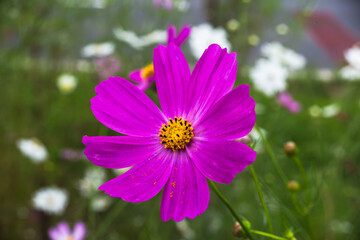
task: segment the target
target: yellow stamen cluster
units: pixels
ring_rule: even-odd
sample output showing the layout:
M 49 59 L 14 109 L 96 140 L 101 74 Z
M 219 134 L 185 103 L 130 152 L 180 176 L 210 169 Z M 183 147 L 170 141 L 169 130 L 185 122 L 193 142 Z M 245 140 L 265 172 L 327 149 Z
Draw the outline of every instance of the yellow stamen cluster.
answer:
M 191 127 L 191 123 L 187 122 L 187 119 L 183 120 L 182 117 L 177 118 L 176 116 L 173 121 L 170 117 L 168 124 L 163 124 L 160 130 L 159 137 L 160 135 L 161 142 L 165 147 L 166 148 L 171 148 L 173 151 L 185 148 L 186 144 L 190 142 L 191 138 L 194 136 L 193 132 L 193 128 Z
M 140 74 L 141 78 L 146 80 L 150 77 L 154 75 L 154 65 L 152 64 L 150 64 L 141 69 Z

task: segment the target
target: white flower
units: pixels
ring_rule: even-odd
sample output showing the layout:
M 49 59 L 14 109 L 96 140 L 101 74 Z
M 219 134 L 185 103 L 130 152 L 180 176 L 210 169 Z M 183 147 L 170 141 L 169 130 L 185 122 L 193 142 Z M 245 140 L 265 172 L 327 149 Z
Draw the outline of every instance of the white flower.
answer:
M 272 61 L 264 59 L 259 59 L 256 63 L 254 67 L 250 71 L 250 76 L 254 84 L 255 88 L 259 90 L 268 96 L 272 96 L 279 92 L 286 90 L 286 80 L 288 76 L 288 71 L 281 65 L 277 62 Z
M 352 81 L 360 80 L 360 70 L 353 68 L 355 67 L 350 66 L 346 66 L 342 68 L 341 68 L 339 73 L 341 77 L 345 80 Z
M 40 210 L 41 210 L 50 214 L 55 214 L 59 215 L 62 214 L 67 204 L 68 198 L 67 192 L 63 190 L 56 187 L 46 187 L 48 188 L 43 188 L 37 191 L 34 196 L 33 199 L 33 205 L 35 209 Z
M 108 4 L 107 0 L 59 0 L 59 3 L 64 5 L 67 7 L 68 7 L 75 8 L 73 7 L 82 8 L 94 8 L 101 9 L 105 8 Z
M 318 69 L 317 72 L 317 76 L 320 81 L 325 82 L 329 82 L 334 79 L 334 74 L 332 70 L 324 68 L 320 69 Z
M 183 12 L 187 11 L 190 7 L 190 4 L 188 0 L 175 0 L 174 2 L 173 0 L 174 6 L 174 8 L 178 10 Z
M 332 231 L 337 232 L 343 233 L 344 234 L 350 234 L 353 230 L 354 227 L 352 223 L 347 221 L 332 220 L 330 223 L 330 227 Z
M 105 172 L 102 168 L 90 168 L 86 170 L 84 178 L 79 181 L 79 187 L 80 191 L 83 196 L 89 196 L 97 191 L 99 186 L 105 182 L 106 173 Z
M 85 57 L 102 57 L 110 55 L 114 53 L 115 47 L 114 43 L 110 42 L 106 42 L 102 43 L 95 43 L 86 45 L 82 50 L 82 56 Z
M 319 117 L 321 116 L 325 118 L 330 118 L 336 116 L 340 111 L 340 105 L 337 103 L 333 103 L 335 104 L 331 104 L 324 107 L 321 107 L 317 105 L 314 105 L 309 108 L 309 114 L 313 117 Z
M 77 78 L 75 76 L 68 74 L 63 74 L 59 76 L 57 80 L 57 85 L 60 91 L 61 92 L 65 94 L 68 93 L 72 92 L 76 87 L 78 82 Z
M 263 55 L 273 61 L 276 61 L 283 65 L 291 71 L 294 71 L 299 70 L 304 68 L 306 64 L 306 60 L 304 56 L 293 51 L 293 50 L 286 48 L 278 42 L 270 42 L 272 43 L 267 43 L 262 46 L 260 50 Z
M 195 233 L 190 227 L 187 220 L 183 219 L 185 220 L 183 220 L 179 222 L 175 222 L 175 225 L 178 230 L 182 235 L 185 239 L 194 239 L 195 235 Z
M 322 115 L 322 116 L 326 118 L 330 118 L 336 116 L 340 111 L 340 105 L 336 103 L 328 105 L 324 107 L 323 106 Z
M 355 46 L 351 48 L 345 52 L 344 56 L 348 63 L 354 68 L 355 68 L 360 71 L 360 47 L 359 45 L 355 45 Z
M 82 59 L 78 60 L 77 59 L 76 65 L 76 69 L 81 72 L 90 72 L 90 71 L 92 68 L 92 66 L 89 61 Z
M 136 49 L 140 49 L 147 46 L 158 43 L 165 43 L 167 38 L 167 34 L 166 31 L 158 30 L 156 30 L 146 35 L 141 36 L 137 36 L 137 34 L 131 31 L 127 31 L 121 28 L 121 27 L 114 30 L 115 37 L 122 41 L 126 42 L 128 44 L 132 47 Z
M 192 53 L 196 58 L 200 58 L 206 48 L 208 48 L 211 44 L 215 43 L 219 45 L 223 48 L 227 48 L 228 52 L 232 51 L 231 50 L 231 46 L 228 40 L 227 39 L 227 35 L 226 31 L 222 28 L 214 28 L 208 23 L 204 23 L 193 27 L 190 36 L 189 43 Z
M 127 167 L 127 168 L 113 169 L 113 171 L 116 175 L 120 175 L 124 173 L 130 169 L 131 169 L 131 167 Z
M 110 198 L 107 196 L 97 196 L 93 198 L 91 202 L 91 209 L 97 212 L 102 211 L 104 211 L 110 204 Z
M 17 146 L 23 154 L 35 163 L 40 163 L 45 161 L 48 155 L 47 151 L 45 147 L 40 140 L 36 139 L 37 138 L 34 138 L 30 139 L 21 139 L 17 141 Z

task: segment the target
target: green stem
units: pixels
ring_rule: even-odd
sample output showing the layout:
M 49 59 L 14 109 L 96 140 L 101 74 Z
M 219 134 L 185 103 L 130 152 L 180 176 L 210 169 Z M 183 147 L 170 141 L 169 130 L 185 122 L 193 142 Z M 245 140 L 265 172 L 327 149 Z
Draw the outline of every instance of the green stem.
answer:
M 310 199 L 309 184 L 306 172 L 297 154 L 296 154 L 292 157 L 298 167 L 302 177 L 303 182 L 305 186 L 305 189 L 307 193 L 307 201 L 309 205 Z
M 275 235 L 260 231 L 255 230 L 251 230 L 251 234 L 252 233 L 266 237 L 273 239 L 282 240 L 289 240 L 286 238 L 280 237 Z
M 273 229 L 271 220 L 269 212 L 265 203 L 265 202 L 262 190 L 259 183 L 257 176 L 254 169 L 252 165 L 249 166 L 255 185 L 260 199 L 267 221 L 268 229 L 270 233 L 273 233 Z
M 267 140 L 258 126 L 255 124 L 254 128 L 257 130 L 260 136 L 261 140 L 262 140 L 270 158 L 275 168 L 275 169 L 284 183 L 286 185 L 288 181 L 286 176 L 280 167 L 276 158 Z
M 109 226 L 118 215 L 123 209 L 126 205 L 126 203 L 119 201 L 115 207 L 110 211 L 110 209 L 108 215 L 106 216 L 99 227 L 97 232 L 94 234 L 94 238 L 97 239 L 99 239 L 96 237 L 101 237 L 108 228 Z
M 292 202 L 295 208 L 298 213 L 299 214 L 303 216 L 304 216 L 303 210 L 302 212 L 300 205 L 299 207 L 298 201 L 296 195 L 296 193 L 291 193 L 291 196 Z
M 305 187 L 308 188 L 309 186 L 308 182 L 307 175 L 303 166 L 298 156 L 297 155 L 296 153 L 293 157 L 294 160 L 299 169 L 300 172 L 302 176 Z
M 249 229 L 246 227 L 241 218 L 235 211 L 231 204 L 230 203 L 220 192 L 212 181 L 208 179 L 208 182 L 210 186 L 223 203 L 224 203 L 229 210 L 233 216 L 239 223 L 243 229 L 246 235 L 249 239 L 253 240 L 253 238 L 251 234 Z

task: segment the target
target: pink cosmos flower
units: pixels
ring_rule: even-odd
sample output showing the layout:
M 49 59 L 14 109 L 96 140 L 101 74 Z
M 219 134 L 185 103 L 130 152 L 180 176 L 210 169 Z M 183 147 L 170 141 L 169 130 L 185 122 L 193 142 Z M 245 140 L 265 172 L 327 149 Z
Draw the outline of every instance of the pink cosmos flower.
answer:
M 236 174 L 242 171 L 255 160 L 256 154 L 250 147 L 234 140 L 247 135 L 255 124 L 255 102 L 249 95 L 249 85 L 241 85 L 232 90 L 235 81 L 237 69 L 236 53 L 229 53 L 216 44 L 209 46 L 196 65 L 192 73 L 182 52 L 174 43 L 167 47 L 160 45 L 154 49 L 154 64 L 156 85 L 162 112 L 144 93 L 128 81 L 119 77 L 111 77 L 94 88 L 97 94 L 91 101 L 91 107 L 96 119 L 111 129 L 128 136 L 83 137 L 83 142 L 86 146 L 85 154 L 92 163 L 105 168 L 120 168 L 134 166 L 125 173 L 103 184 L 98 188 L 113 197 L 119 197 L 126 201 L 133 202 L 147 201 L 164 189 L 161 204 L 161 217 L 164 222 L 170 219 L 181 222 L 185 217 L 194 218 L 205 211 L 209 202 L 209 190 L 206 178 L 221 183 L 231 183 Z
M 77 222 L 74 227 L 74 231 L 71 231 L 69 225 L 65 222 L 60 222 L 56 227 L 49 229 L 48 233 L 51 240 L 82 240 L 85 238 L 86 234 L 86 227 L 84 223 L 82 222 Z
M 149 88 L 154 80 L 155 80 L 154 75 L 154 66 L 152 63 L 142 68 L 132 71 L 129 75 L 130 80 L 131 80 L 138 83 L 137 85 L 140 90 L 145 91 Z M 168 27 L 167 32 L 167 44 L 168 46 L 171 42 L 172 43 L 180 47 L 185 40 L 187 39 L 190 34 L 191 30 L 191 26 L 185 25 L 180 30 L 180 31 L 176 37 L 176 28 L 177 27 L 173 26 Z
M 298 102 L 293 99 L 290 93 L 286 92 L 281 92 L 283 93 L 278 94 L 277 99 L 278 103 L 286 108 L 289 112 L 294 113 L 299 113 L 301 110 L 301 106 Z
M 112 76 L 116 74 L 120 69 L 120 63 L 118 59 L 113 56 L 105 56 L 107 57 L 96 58 L 93 60 L 99 79 L 102 80 L 106 79 L 110 76 Z
M 153 6 L 156 7 L 162 7 L 166 9 L 167 10 L 172 10 L 173 8 L 173 0 L 153 0 Z

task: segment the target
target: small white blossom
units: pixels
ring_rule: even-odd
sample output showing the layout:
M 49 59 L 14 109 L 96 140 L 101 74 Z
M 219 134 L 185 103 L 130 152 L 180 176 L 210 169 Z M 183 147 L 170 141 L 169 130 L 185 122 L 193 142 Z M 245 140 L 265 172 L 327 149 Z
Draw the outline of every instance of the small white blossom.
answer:
M 99 186 L 103 184 L 105 181 L 106 174 L 103 168 L 90 168 L 86 170 L 84 178 L 79 181 L 79 185 L 80 191 L 83 196 L 89 196 L 96 192 L 97 191 Z
M 176 222 L 175 225 L 178 230 L 184 238 L 185 239 L 194 239 L 195 235 L 195 233 L 190 227 L 187 220 L 183 219 L 185 220 L 179 221 L 181 222 Z
M 359 45 L 355 45 L 355 46 L 346 51 L 344 55 L 345 58 L 349 64 L 350 65 L 354 68 L 360 71 L 360 47 Z
M 90 62 L 86 60 L 82 59 L 81 59 L 76 62 L 76 69 L 81 72 L 90 72 L 92 68 L 92 66 Z
M 336 116 L 340 111 L 340 106 L 338 103 L 334 103 L 323 107 L 317 106 L 319 105 L 314 105 L 309 108 L 309 112 L 310 116 L 317 118 L 318 117 L 330 118 Z
M 167 34 L 166 31 L 160 30 L 156 30 L 145 35 L 141 36 L 139 36 L 135 33 L 131 31 L 124 30 L 122 27 L 115 29 L 114 32 L 115 37 L 124 42 L 125 42 L 135 49 L 141 49 L 147 46 L 159 43 L 165 43 L 167 38 Z
M 174 2 L 173 0 L 174 6 L 174 8 L 178 10 L 179 11 L 185 12 L 186 11 L 190 8 L 190 5 L 189 0 L 175 0 Z
M 317 76 L 320 81 L 325 82 L 329 82 L 333 80 L 334 78 L 334 74 L 332 70 L 324 68 L 320 69 L 318 69 L 317 72 Z
M 104 211 L 110 204 L 110 198 L 107 196 L 95 196 L 91 201 L 91 209 L 97 212 Z
M 360 70 L 357 69 L 351 66 L 346 66 L 342 68 L 341 68 L 339 73 L 342 79 L 350 81 L 355 81 L 360 80 Z
M 197 26 L 194 26 L 192 29 L 189 40 L 190 50 L 191 48 L 192 53 L 196 58 L 200 58 L 205 50 L 206 49 L 212 44 L 215 43 L 219 45 L 223 48 L 227 48 L 228 52 L 232 51 L 231 50 L 231 46 L 227 38 L 227 34 L 225 30 L 222 28 L 214 28 L 208 23 L 204 23 Z
M 286 80 L 288 76 L 288 71 L 281 65 L 277 62 L 272 61 L 264 59 L 259 59 L 256 63 L 254 67 L 250 71 L 250 76 L 254 84 L 255 88 L 259 90 L 268 96 L 272 96 L 279 92 L 286 90 Z
M 57 80 L 57 85 L 61 93 L 67 94 L 68 93 L 72 92 L 76 88 L 78 81 L 76 77 L 72 75 L 68 74 L 63 74 L 59 76 Z
M 87 45 L 82 49 L 82 56 L 85 57 L 103 57 L 108 56 L 114 53 L 115 47 L 114 43 L 110 42 L 106 42 L 102 43 L 95 43 Z
M 260 50 L 263 55 L 263 56 L 268 58 L 272 61 L 276 61 L 283 65 L 291 71 L 296 71 L 304 68 L 306 64 L 306 60 L 304 56 L 300 54 L 299 54 L 292 50 L 284 47 L 283 45 L 278 42 L 270 42 L 272 43 L 267 43 L 262 46 Z
M 42 143 L 41 141 L 36 138 L 32 138 L 30 139 L 21 139 L 17 141 L 17 146 L 22 153 L 23 154 L 35 163 L 40 163 L 45 161 L 48 155 L 47 151 L 45 147 Z
M 347 221 L 332 220 L 330 223 L 330 227 L 332 231 L 341 233 L 346 234 L 350 234 L 353 230 L 354 227 L 352 223 Z
M 340 105 L 336 103 L 328 105 L 324 107 L 323 106 L 322 116 L 326 118 L 330 118 L 336 116 L 340 111 Z
M 41 210 L 50 214 L 54 214 L 58 215 L 62 214 L 66 206 L 68 201 L 68 197 L 67 192 L 63 190 L 56 187 L 46 187 L 48 188 L 43 188 L 37 191 L 34 196 L 33 199 L 33 205 L 35 209 L 40 210 Z

